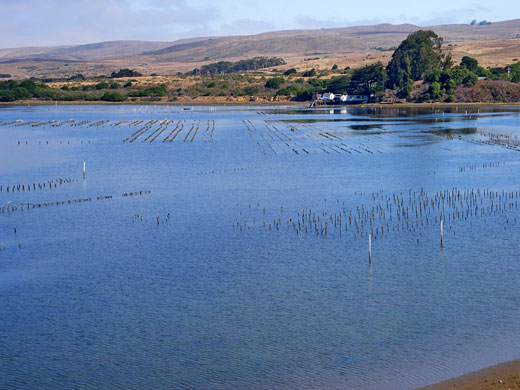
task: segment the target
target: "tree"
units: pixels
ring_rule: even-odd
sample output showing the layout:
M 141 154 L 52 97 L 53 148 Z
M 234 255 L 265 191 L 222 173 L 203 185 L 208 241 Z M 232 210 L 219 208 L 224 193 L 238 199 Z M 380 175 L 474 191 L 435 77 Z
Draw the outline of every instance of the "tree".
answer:
M 151 86 L 141 90 L 134 91 L 128 94 L 129 97 L 162 97 L 167 96 L 167 89 L 165 84 L 162 84 L 158 86 Z
M 313 80 L 322 81 L 321 83 L 311 83 L 311 85 L 318 86 L 326 87 L 328 91 L 335 93 L 345 93 L 349 87 L 351 78 L 348 76 L 339 76 L 333 78 L 328 82 L 326 86 L 324 85 L 322 80 L 315 79 Z M 311 80 L 308 81 L 312 81 L 312 78 Z
M 300 92 L 301 91 L 299 87 L 293 84 L 286 87 L 280 89 L 276 94 L 278 95 L 285 96 L 289 96 L 293 97 L 297 96 Z
M 302 77 L 315 77 L 316 75 L 316 71 L 313 67 L 311 70 L 305 71 L 306 72 L 302 73 Z
M 476 73 L 478 68 L 478 61 L 474 58 L 467 56 L 463 56 L 460 65 L 464 67 L 470 71 Z
M 443 56 L 441 52 L 441 47 L 443 39 L 430 30 L 419 30 L 409 35 L 399 46 L 395 51 L 387 68 L 388 80 L 388 87 L 393 89 L 399 88 L 403 91 L 408 90 L 413 81 L 420 80 L 427 74 L 435 70 L 443 67 Z
M 115 91 L 113 92 L 105 92 L 103 96 L 101 98 L 102 101 L 116 102 L 120 102 L 125 100 L 127 98 L 119 92 Z
M 285 82 L 285 79 L 282 77 L 274 77 L 270 79 L 265 83 L 265 87 L 271 89 L 279 89 L 281 85 Z
M 35 82 L 31 80 L 25 80 L 21 82 L 19 86 L 24 88 L 31 94 L 35 92 L 36 86 Z
M 443 63 L 443 70 L 447 71 L 448 70 L 452 68 L 454 64 L 453 59 L 451 52 L 447 52 L 449 53 L 445 56 L 445 59 Z
M 96 83 L 95 88 L 98 90 L 104 89 L 108 89 L 109 88 L 109 84 L 105 82 L 101 82 L 97 84 Z
M 254 70 L 287 64 L 282 58 L 276 57 L 267 58 L 269 57 L 255 57 L 250 59 L 242 60 L 236 62 L 222 61 L 215 63 L 204 65 L 199 69 L 197 68 L 192 71 L 192 74 L 220 74 Z
M 428 92 L 429 96 L 433 99 L 437 99 L 441 97 L 445 92 L 445 90 L 441 90 L 441 86 L 439 82 L 433 82 L 430 86 L 428 90 Z
M 127 68 L 123 68 L 125 69 L 121 69 L 117 72 L 113 71 L 110 77 L 112 78 L 131 77 L 138 77 L 142 76 L 142 74 L 134 70 L 129 69 Z
M 511 76 L 511 80 L 512 82 L 519 83 L 520 81 L 520 63 L 517 63 L 510 66 Z
M 478 78 L 476 74 L 470 71 L 466 67 L 460 66 L 456 66 L 451 69 L 447 71 L 441 73 L 438 78 L 432 76 L 437 73 L 432 71 L 432 74 L 428 75 L 428 80 L 431 80 L 431 84 L 439 82 L 446 91 L 450 91 L 454 89 L 458 86 L 462 84 L 466 86 L 471 86 L 477 84 Z
M 0 90 L 0 102 L 8 102 L 16 100 L 11 91 L 12 90 Z
M 384 90 L 385 84 L 387 80 L 387 76 L 386 71 L 382 63 L 379 62 L 375 64 L 368 65 L 354 71 L 348 87 L 349 92 L 357 94 L 362 94 L 369 95 L 376 92 Z

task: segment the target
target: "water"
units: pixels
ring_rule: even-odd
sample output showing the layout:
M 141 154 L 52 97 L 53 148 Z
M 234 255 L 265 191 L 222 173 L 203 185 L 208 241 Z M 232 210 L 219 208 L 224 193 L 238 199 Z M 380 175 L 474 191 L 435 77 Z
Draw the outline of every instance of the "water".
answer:
M 360 108 L 311 110 L 279 107 L 194 107 L 188 110 L 166 106 L 13 106 L 0 108 L 0 271 L 0 389 L 106 388 L 239 389 L 406 389 L 424 385 L 519 356 L 520 293 L 519 232 L 518 123 L 520 112 L 517 108 L 454 108 L 447 111 Z M 372 234 L 372 261 L 369 267 L 367 234 Z M 440 246 L 440 217 L 444 219 L 444 246 Z M 83 160 L 86 164 L 86 180 L 82 176 Z

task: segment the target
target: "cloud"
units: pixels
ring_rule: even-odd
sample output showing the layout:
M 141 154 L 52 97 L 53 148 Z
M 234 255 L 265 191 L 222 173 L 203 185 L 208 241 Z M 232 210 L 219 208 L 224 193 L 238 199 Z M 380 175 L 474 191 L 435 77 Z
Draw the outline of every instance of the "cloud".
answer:
M 229 23 L 225 23 L 220 25 L 214 29 L 214 33 L 218 35 L 245 35 L 262 33 L 263 32 L 276 30 L 278 27 L 272 23 L 251 19 L 239 19 Z
M 420 18 L 417 22 L 418 25 L 425 26 L 429 26 L 445 24 L 469 24 L 474 19 L 490 19 L 489 15 L 493 13 L 493 10 L 487 6 L 479 3 L 480 4 L 474 4 L 469 7 L 458 8 L 447 10 L 434 12 L 427 18 Z
M 308 29 L 331 28 L 337 28 L 353 26 L 369 25 L 373 25 L 383 23 L 380 19 L 367 19 L 349 20 L 334 18 L 336 19 L 318 19 L 310 17 L 304 15 L 300 15 L 293 19 L 295 24 L 297 28 Z
M 171 41 L 200 31 L 199 35 L 203 35 L 207 23 L 220 17 L 220 11 L 213 6 L 193 7 L 184 0 L 151 0 L 138 2 L 131 0 L 76 0 L 72 1 L 50 0 L 43 2 L 39 0 L 2 0 L 2 15 L 10 15 L 0 25 L 0 47 L 6 47 L 88 43 L 109 40 L 127 39 Z

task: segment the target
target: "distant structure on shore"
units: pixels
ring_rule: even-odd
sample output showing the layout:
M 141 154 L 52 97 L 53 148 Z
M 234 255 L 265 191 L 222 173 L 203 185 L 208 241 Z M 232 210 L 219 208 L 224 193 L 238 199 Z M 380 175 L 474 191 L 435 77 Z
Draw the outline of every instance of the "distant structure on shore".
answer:
M 317 93 L 313 94 L 312 99 L 312 106 L 321 105 L 326 105 L 349 104 L 362 104 L 367 103 L 375 99 L 375 94 L 368 95 L 346 94 L 335 94 L 331 92 L 326 92 L 322 94 Z

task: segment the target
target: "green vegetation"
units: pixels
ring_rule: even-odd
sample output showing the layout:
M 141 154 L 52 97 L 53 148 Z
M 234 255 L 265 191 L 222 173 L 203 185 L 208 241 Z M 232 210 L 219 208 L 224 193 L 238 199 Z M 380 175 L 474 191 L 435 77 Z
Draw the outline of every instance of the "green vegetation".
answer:
M 107 89 L 111 86 L 107 83 L 105 82 L 101 82 L 95 85 L 95 89 L 99 90 L 106 89 Z
M 274 78 L 271 78 L 265 83 L 265 87 L 271 89 L 278 89 L 285 81 L 286 80 L 282 77 L 272 77 Z
M 441 69 L 447 65 L 446 61 L 443 62 L 443 56 L 441 52 L 441 46 L 443 39 L 438 36 L 431 30 L 426 31 L 420 30 L 409 35 L 398 47 L 394 53 L 390 62 L 387 67 L 388 81 L 387 86 L 391 89 L 399 89 L 405 97 L 412 91 L 413 82 L 422 79 L 426 75 L 436 70 Z
M 52 88 L 45 84 L 36 83 L 31 80 L 27 80 L 20 82 L 12 80 L 0 82 L 0 101 L 5 102 L 10 102 L 27 99 L 53 100 L 66 101 L 87 100 L 87 96 L 84 92 L 80 92 L 71 88 L 60 89 L 56 88 Z M 99 100 L 101 95 L 93 94 L 89 96 L 91 100 Z
M 19 100 L 24 99 L 31 97 L 39 86 L 37 86 L 34 82 L 30 80 L 26 80 L 22 82 L 18 82 L 13 80 L 6 81 L 0 82 L 0 101 L 7 102 Z
M 116 91 L 117 92 L 105 92 L 101 98 L 102 101 L 116 102 L 120 102 L 126 100 L 126 96 L 122 95 L 121 93 Z
M 504 67 L 485 69 L 479 65 L 477 60 L 468 56 L 462 58 L 460 65 L 444 70 L 436 70 L 427 75 L 424 81 L 429 84 L 428 90 L 420 96 L 420 100 L 439 100 L 452 101 L 456 98 L 453 94 L 459 86 L 472 87 L 476 85 L 479 77 L 489 80 L 499 80 L 516 83 L 520 83 L 520 64 L 515 64 Z
M 516 83 L 520 82 L 520 63 L 516 63 L 505 67 L 500 67 L 492 68 L 488 69 L 489 73 L 488 78 L 495 80 L 499 80 L 508 81 Z
M 385 69 L 381 62 L 358 69 L 353 72 L 347 91 L 354 94 L 361 94 L 370 95 L 377 92 L 384 91 L 387 78 L 387 74 Z
M 315 77 L 317 73 L 315 69 L 313 68 L 310 70 L 306 71 L 302 73 L 302 77 Z
M 250 59 L 234 62 L 222 61 L 202 66 L 200 69 L 194 69 L 191 73 L 195 75 L 204 74 L 225 74 L 243 71 L 252 71 L 286 64 L 282 58 L 274 57 L 270 58 L 264 57 L 256 57 Z
M 160 84 L 162 85 L 147 87 L 147 88 L 128 93 L 129 98 L 130 97 L 162 97 L 167 96 L 167 89 L 165 84 Z
M 476 74 L 478 66 L 478 61 L 475 59 L 468 56 L 464 56 L 461 61 L 461 66 L 464 67 L 470 71 Z
M 122 92 L 120 84 L 102 82 L 95 84 L 79 86 L 71 86 L 66 84 L 58 88 L 54 88 L 42 83 L 37 83 L 31 80 L 20 81 L 10 80 L 8 81 L 0 81 L 0 102 L 11 102 L 19 100 L 30 99 L 61 101 L 97 101 L 118 102 L 125 101 L 128 96 L 151 97 L 162 97 L 167 95 L 167 90 L 165 85 L 153 86 L 138 90 L 132 91 L 127 94 Z M 127 88 L 131 87 L 132 83 L 128 83 L 123 87 Z

